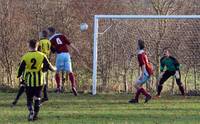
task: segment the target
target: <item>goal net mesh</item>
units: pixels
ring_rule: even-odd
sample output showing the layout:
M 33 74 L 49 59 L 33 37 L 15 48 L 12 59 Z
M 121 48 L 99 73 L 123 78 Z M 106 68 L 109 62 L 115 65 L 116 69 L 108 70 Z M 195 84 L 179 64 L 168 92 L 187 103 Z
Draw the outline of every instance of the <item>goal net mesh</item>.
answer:
M 200 64 L 199 60 L 200 60 L 200 19 L 134 19 L 130 20 L 122 19 L 99 19 L 98 46 L 97 74 L 97 92 L 106 91 L 114 91 L 119 92 L 127 90 L 131 92 L 134 90 L 133 85 L 139 74 L 139 69 L 137 61 L 137 48 L 136 44 L 138 39 L 141 39 L 145 41 L 145 43 L 147 54 L 151 62 L 154 66 L 155 74 L 150 82 L 150 88 L 156 90 L 156 80 L 157 76 L 156 70 L 159 70 L 159 65 L 158 60 L 162 55 L 162 49 L 168 47 L 171 53 L 171 55 L 177 58 L 181 64 L 182 81 L 187 88 L 191 89 L 200 87 L 198 83 L 200 76 L 199 77 Z M 173 90 L 174 86 L 173 77 L 166 82 L 165 86 L 165 90 Z

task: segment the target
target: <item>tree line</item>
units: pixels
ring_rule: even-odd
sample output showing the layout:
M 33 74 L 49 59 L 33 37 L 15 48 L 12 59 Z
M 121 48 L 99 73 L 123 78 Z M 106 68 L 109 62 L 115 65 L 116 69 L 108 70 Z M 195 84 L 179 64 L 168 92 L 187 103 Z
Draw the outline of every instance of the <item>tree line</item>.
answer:
M 27 41 L 33 38 L 38 39 L 38 32 L 50 26 L 55 27 L 59 32 L 63 33 L 78 47 L 81 52 L 82 56 L 77 56 L 75 52 L 71 51 L 74 69 L 79 85 L 79 89 L 84 90 L 90 90 L 91 83 L 92 69 L 93 27 L 93 16 L 99 14 L 112 14 L 157 15 L 175 15 L 200 14 L 200 6 L 198 0 L 192 0 L 188 1 L 180 0 L 105 0 L 98 1 L 100 0 L 1 0 L 0 3 L 0 55 L 0 80 L 1 86 L 17 87 L 16 71 L 21 57 L 27 50 Z M 140 20 L 133 21 L 123 20 L 113 20 L 100 20 L 100 27 L 99 32 L 104 31 L 107 27 L 111 26 L 109 30 L 102 35 L 99 35 L 98 58 L 98 90 L 103 91 L 109 90 L 126 91 L 132 91 L 132 82 L 138 74 L 138 70 L 135 53 L 136 50 L 135 45 L 137 39 L 142 38 L 146 43 L 146 48 L 150 57 L 151 62 L 154 64 L 155 70 L 155 75 L 152 79 L 151 87 L 155 87 L 157 78 L 159 74 L 159 60 L 162 55 L 162 49 L 165 47 L 169 47 L 173 56 L 177 57 L 182 65 L 183 75 L 182 77 L 186 87 L 186 89 L 198 89 L 199 84 L 198 83 L 200 76 L 199 68 L 200 68 L 199 58 L 200 48 L 199 34 L 200 26 L 200 20 Z M 86 22 L 89 26 L 88 30 L 84 32 L 80 31 L 79 26 L 81 22 Z M 173 80 L 172 79 L 171 88 L 174 91 Z M 54 61 L 54 55 L 51 61 Z M 51 77 L 52 82 L 55 80 Z

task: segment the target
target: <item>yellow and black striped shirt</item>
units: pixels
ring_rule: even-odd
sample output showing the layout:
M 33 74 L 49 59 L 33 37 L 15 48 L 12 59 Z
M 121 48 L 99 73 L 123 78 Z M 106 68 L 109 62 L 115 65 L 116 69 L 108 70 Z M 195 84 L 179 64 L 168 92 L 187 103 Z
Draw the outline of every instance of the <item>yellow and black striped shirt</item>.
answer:
M 40 51 L 46 55 L 48 58 L 50 54 L 51 42 L 47 39 L 41 39 L 39 42 L 39 51 Z
M 31 51 L 27 53 L 22 57 L 22 59 L 18 72 L 18 77 L 22 76 L 23 73 L 25 75 L 23 76 L 27 86 L 32 87 L 36 87 L 43 86 L 44 82 L 43 78 L 44 72 L 45 70 L 46 72 L 49 68 L 51 70 L 52 65 L 51 64 L 44 53 L 37 51 Z

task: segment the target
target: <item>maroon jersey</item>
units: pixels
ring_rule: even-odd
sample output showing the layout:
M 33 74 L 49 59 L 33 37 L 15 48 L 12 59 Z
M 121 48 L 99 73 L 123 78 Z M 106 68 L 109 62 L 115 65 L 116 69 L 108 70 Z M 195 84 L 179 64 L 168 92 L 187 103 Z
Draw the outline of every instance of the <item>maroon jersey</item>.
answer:
M 140 50 L 138 54 L 138 59 L 139 65 L 141 68 L 144 64 L 145 66 L 145 67 L 149 75 L 152 75 L 153 74 L 153 70 L 152 66 L 149 62 L 148 58 L 145 52 L 143 51 L 145 50 Z
M 62 34 L 57 34 L 59 33 L 55 34 L 48 39 L 50 40 L 52 49 L 57 53 L 69 52 L 68 47 L 69 44 L 70 46 L 70 43 L 68 39 Z

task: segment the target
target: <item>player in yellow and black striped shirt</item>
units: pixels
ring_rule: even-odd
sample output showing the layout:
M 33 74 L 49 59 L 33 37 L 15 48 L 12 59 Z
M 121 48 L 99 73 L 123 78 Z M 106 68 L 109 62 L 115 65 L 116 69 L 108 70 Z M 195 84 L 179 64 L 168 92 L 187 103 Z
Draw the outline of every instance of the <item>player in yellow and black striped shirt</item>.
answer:
M 46 30 L 43 30 L 43 31 L 39 33 L 39 40 L 40 38 L 38 50 L 45 54 L 48 58 L 50 57 L 50 53 L 51 43 L 48 39 L 48 34 Z M 44 74 L 44 79 L 43 77 L 44 81 L 43 94 L 44 95 L 41 101 L 42 102 L 48 101 L 47 88 L 48 90 L 48 75 L 49 73 L 47 72 L 45 73 Z
M 44 72 L 48 70 L 55 71 L 56 69 L 56 68 L 52 66 L 45 54 L 44 54 L 41 52 L 37 51 L 38 46 L 38 42 L 35 40 L 30 40 L 29 43 L 29 47 L 30 51 L 25 54 L 22 58 L 18 72 L 18 76 L 16 77 L 20 78 L 23 74 L 24 75 L 24 79 L 26 83 L 27 104 L 28 109 L 30 113 L 28 117 L 28 120 L 31 121 L 37 119 L 37 116 L 39 111 L 40 105 L 41 93 L 44 82 L 43 78 Z M 33 106 L 33 99 L 34 101 L 34 109 Z
M 43 31 L 39 33 L 39 40 L 40 38 L 38 50 L 45 54 L 49 59 L 50 53 L 51 43 L 48 39 L 48 34 L 46 30 L 43 30 Z
M 39 33 L 39 39 L 40 39 L 39 43 L 38 50 L 45 54 L 47 57 L 48 59 L 50 55 L 50 50 L 51 44 L 47 37 L 47 33 L 45 30 Z M 20 82 L 20 87 L 16 96 L 13 102 L 12 103 L 12 107 L 14 107 L 17 103 L 21 95 L 24 93 L 26 85 L 25 85 L 23 77 Z M 43 93 L 44 96 L 41 101 L 43 102 L 48 100 L 47 90 L 48 82 L 48 72 L 44 74 L 43 75 L 44 82 Z

